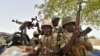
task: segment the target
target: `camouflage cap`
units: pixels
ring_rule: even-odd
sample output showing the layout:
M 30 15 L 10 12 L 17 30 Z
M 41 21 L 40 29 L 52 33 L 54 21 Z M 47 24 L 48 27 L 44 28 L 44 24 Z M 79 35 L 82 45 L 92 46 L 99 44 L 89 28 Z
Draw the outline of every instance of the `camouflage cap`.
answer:
M 52 28 L 52 24 L 50 20 L 48 19 L 44 19 L 42 22 L 41 28 L 44 28 L 44 26 L 48 26 Z
M 48 25 L 52 26 L 52 24 L 49 19 L 45 19 L 42 21 L 42 25 Z
M 59 19 L 59 17 L 55 16 L 53 16 L 52 19 L 53 22 L 55 19 Z
M 66 23 L 75 22 L 75 19 L 70 16 L 65 17 L 62 21 L 62 25 L 65 25 Z

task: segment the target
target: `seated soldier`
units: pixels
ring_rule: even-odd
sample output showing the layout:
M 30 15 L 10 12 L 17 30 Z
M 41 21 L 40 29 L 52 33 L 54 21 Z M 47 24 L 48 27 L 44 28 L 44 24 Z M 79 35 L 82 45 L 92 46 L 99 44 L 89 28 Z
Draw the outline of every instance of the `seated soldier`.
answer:
M 33 33 L 33 37 L 30 42 L 31 46 L 33 46 L 33 49 L 37 44 L 38 46 L 39 40 L 39 35 L 38 31 L 36 31 Z
M 7 44 L 5 39 L 2 37 L 0 39 L 0 54 L 5 51 L 5 48 Z
M 76 56 L 74 55 L 79 54 L 79 56 L 88 56 L 88 51 L 91 51 L 93 49 L 91 44 L 88 40 L 87 37 L 83 36 L 80 37 L 82 38 L 76 38 L 74 41 L 72 37 L 73 35 L 74 30 L 75 32 L 75 19 L 71 18 L 73 17 L 68 16 L 66 17 L 62 20 L 62 26 L 64 30 L 63 37 L 63 42 L 62 40 L 63 43 L 61 47 L 62 49 L 66 44 L 67 46 L 67 50 L 64 50 L 68 52 L 63 54 L 66 54 L 66 56 Z M 73 40 L 74 42 L 72 45 L 70 44 Z M 75 50 L 76 48 L 77 50 L 77 51 Z M 80 52 L 77 52 L 78 50 Z M 79 45 L 80 43 L 80 47 Z M 74 35 L 75 35 L 75 34 L 74 33 Z M 68 50 L 69 49 L 71 50 Z
M 58 51 L 59 48 L 57 44 L 57 38 L 56 37 L 58 36 L 54 37 L 53 35 L 52 28 L 53 28 L 51 23 L 48 19 L 44 19 L 42 22 L 41 29 L 43 33 L 43 34 L 38 45 L 34 48 L 34 54 L 33 55 L 37 56 L 35 55 L 40 56 L 57 56 L 59 55 L 54 52 Z M 29 55 L 31 56 L 31 54 Z

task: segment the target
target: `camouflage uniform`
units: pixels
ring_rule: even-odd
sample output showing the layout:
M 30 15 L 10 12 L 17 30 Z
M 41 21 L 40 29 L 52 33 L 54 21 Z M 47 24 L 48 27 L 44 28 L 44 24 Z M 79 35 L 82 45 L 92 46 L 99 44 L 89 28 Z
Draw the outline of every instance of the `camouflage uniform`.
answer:
M 0 54 L 1 54 L 5 51 L 7 44 L 5 39 L 3 38 L 5 37 L 0 37 Z
M 72 36 L 73 34 L 74 33 L 64 32 L 62 37 L 64 41 L 62 41 L 62 43 L 61 48 L 65 46 L 67 44 L 65 43 L 69 43 L 68 42 Z M 71 18 L 73 17 L 68 16 L 66 17 L 62 20 L 62 26 L 64 27 L 65 24 L 72 22 L 72 23 L 75 22 L 75 19 Z M 81 47 L 80 49 L 79 47 L 80 55 L 81 56 L 88 56 L 88 52 L 86 48 Z M 73 53 L 74 55 L 74 50 L 75 46 L 73 46 L 71 50 L 68 54 L 68 56 L 74 56 Z M 87 42 L 88 42 L 90 41 L 86 40 L 86 37 L 82 36 L 81 39 L 83 39 Z
M 2 36 L 0 39 L 0 47 L 7 45 L 6 41 Z
M 54 35 L 52 31 L 50 35 L 45 35 L 45 34 L 41 37 L 40 44 L 39 43 L 38 48 L 40 48 L 41 50 L 39 54 L 39 56 L 44 56 L 43 53 L 44 52 L 46 52 L 42 49 L 44 48 L 46 48 L 47 51 L 46 54 L 47 52 L 46 56 L 57 56 L 59 55 L 53 53 L 56 52 L 58 50 L 57 43 L 57 39 L 54 37 L 56 37 L 55 33 Z M 51 22 L 47 19 L 45 19 L 44 21 L 43 19 L 42 26 L 41 27 L 45 25 L 46 26 L 47 25 L 52 27 L 52 26 Z M 51 27 L 51 29 L 52 29 L 52 28 Z
M 53 38 L 55 38 L 57 42 L 58 43 L 56 43 L 58 48 L 60 49 L 61 41 L 62 40 L 64 39 L 61 38 L 63 30 L 61 26 L 59 26 L 59 23 L 60 18 L 57 16 L 53 16 L 51 20 L 52 21 L 52 25 L 55 23 L 58 25 L 54 26 L 53 27 Z M 56 22 L 57 20 L 58 22 Z
M 34 35 L 30 42 L 31 46 L 33 46 L 33 49 L 37 44 L 38 46 L 39 41 L 39 35 L 38 31 L 35 31 L 33 35 Z M 37 35 L 38 35 L 38 36 L 34 36 Z

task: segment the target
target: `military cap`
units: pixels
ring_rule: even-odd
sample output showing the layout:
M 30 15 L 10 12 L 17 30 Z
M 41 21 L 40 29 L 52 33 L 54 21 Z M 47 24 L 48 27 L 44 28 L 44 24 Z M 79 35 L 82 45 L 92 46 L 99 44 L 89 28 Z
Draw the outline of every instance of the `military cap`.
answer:
M 55 19 L 61 19 L 59 17 L 55 16 L 53 16 L 52 19 L 53 22 Z
M 71 22 L 75 22 L 75 19 L 70 16 L 65 17 L 62 21 L 62 25 L 64 25 Z
M 42 24 L 43 25 L 52 25 L 49 19 L 43 19 Z
M 34 31 L 34 34 L 39 34 L 39 32 L 38 31 Z

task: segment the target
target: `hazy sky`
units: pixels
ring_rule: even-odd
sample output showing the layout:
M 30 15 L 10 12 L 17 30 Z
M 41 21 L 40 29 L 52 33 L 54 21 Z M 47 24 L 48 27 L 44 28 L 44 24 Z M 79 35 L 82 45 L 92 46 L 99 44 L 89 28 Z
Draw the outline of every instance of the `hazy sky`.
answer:
M 16 31 L 18 31 L 18 27 L 19 25 L 15 23 L 14 23 L 10 20 L 14 19 L 18 19 L 20 21 L 31 20 L 31 18 L 37 16 L 37 14 L 38 10 L 36 9 L 34 9 L 34 4 L 38 4 L 37 3 L 39 4 L 43 1 L 41 0 L 0 0 L 0 32 L 4 32 L 13 33 Z M 89 35 L 93 35 L 99 38 L 100 38 L 100 30 L 98 30 L 92 29 L 94 30 L 90 33 L 89 34 Z M 34 30 L 30 30 L 31 32 Z

